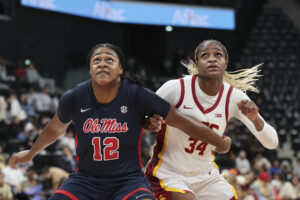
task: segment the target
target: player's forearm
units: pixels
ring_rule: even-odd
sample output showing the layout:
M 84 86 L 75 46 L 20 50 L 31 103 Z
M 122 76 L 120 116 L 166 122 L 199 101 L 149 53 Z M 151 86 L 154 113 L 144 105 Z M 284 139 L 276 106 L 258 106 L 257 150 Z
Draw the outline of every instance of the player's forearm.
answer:
M 202 123 L 195 120 L 191 121 L 192 120 L 185 120 L 187 121 L 183 122 L 185 125 L 181 127 L 181 130 L 188 134 L 190 136 L 196 139 L 198 139 L 204 142 L 206 142 L 215 146 L 220 150 L 222 151 L 225 147 L 225 144 L 223 139 L 208 127 Z
M 263 129 L 255 134 L 257 138 L 262 144 L 265 147 L 269 149 L 273 149 L 277 148 L 278 144 L 278 136 L 276 130 L 270 125 L 266 122 L 264 122 L 264 126 Z
M 254 125 L 257 131 L 261 131 L 262 130 L 264 126 L 264 122 L 259 115 L 258 115 L 256 119 L 251 122 L 254 124 Z
M 166 119 L 166 123 L 181 130 L 187 134 L 192 137 L 216 146 L 219 150 L 224 151 L 228 150 L 228 145 L 221 136 L 218 135 L 214 132 L 208 127 L 199 121 L 195 119 L 190 118 L 182 114 L 178 111 L 175 109 L 171 108 L 168 115 Z
M 50 122 L 45 128 L 42 133 L 38 138 L 33 145 L 30 150 L 30 154 L 32 158 L 48 146 L 55 142 L 60 136 L 60 135 L 64 133 L 63 129 L 57 129 L 53 128 L 53 124 L 50 124 L 53 122 Z

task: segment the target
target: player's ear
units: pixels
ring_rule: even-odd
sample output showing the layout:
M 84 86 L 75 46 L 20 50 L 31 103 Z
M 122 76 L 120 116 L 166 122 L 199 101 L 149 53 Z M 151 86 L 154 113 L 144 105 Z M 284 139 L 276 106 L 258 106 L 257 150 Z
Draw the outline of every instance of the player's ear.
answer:
M 119 73 L 119 75 L 123 74 L 123 68 L 120 64 Z

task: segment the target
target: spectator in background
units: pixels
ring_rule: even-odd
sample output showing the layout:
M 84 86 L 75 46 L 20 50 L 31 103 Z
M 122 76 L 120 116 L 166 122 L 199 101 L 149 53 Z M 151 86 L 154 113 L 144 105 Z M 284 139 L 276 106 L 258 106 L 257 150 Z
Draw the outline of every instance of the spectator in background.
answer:
M 0 96 L 0 122 L 5 121 L 6 119 L 7 104 L 4 97 L 2 96 Z
M 297 173 L 298 177 L 300 177 L 300 158 L 297 158 L 297 159 L 293 166 L 295 172 Z
M 5 177 L 4 182 L 11 186 L 12 190 L 14 191 L 16 187 L 20 187 L 19 186 L 25 177 L 23 172 L 21 168 L 15 169 L 11 168 L 10 165 L 7 164 L 2 170 L 2 174 L 3 173 Z
M 1 144 L 0 145 L 0 171 L 5 167 L 6 161 L 5 155 L 3 153 L 3 148 Z
M 264 171 L 263 171 L 261 172 L 260 172 L 259 176 L 250 187 L 252 188 L 256 196 L 259 200 L 273 200 L 274 198 L 274 196 L 272 188 L 270 182 L 270 178 L 268 173 Z
M 17 194 L 16 197 L 20 199 L 20 198 L 24 199 L 28 199 L 29 200 L 29 198 L 27 194 L 25 194 L 25 190 L 27 190 L 35 186 L 36 185 L 34 179 L 37 179 L 38 177 L 38 176 L 33 168 L 28 168 L 26 171 L 26 176 L 16 188 L 16 189 L 15 193 Z
M 256 179 L 256 175 L 253 171 L 249 171 L 245 176 L 244 174 L 245 179 L 245 183 L 243 185 L 244 200 L 257 200 L 257 198 L 255 198 L 255 194 L 253 190 L 251 189 L 251 185 L 253 184 Z
M 247 155 L 245 150 L 241 150 L 239 153 L 238 157 L 236 157 L 235 162 L 236 169 L 237 169 L 240 174 L 244 175 L 248 173 L 251 169 L 251 165 L 248 159 L 247 160 Z
M 0 171 L 0 200 L 12 200 L 13 198 L 12 190 L 11 189 L 9 185 L 4 183 L 5 178 L 5 174 Z
M 239 199 L 243 199 L 243 194 L 242 189 L 239 183 L 238 182 L 237 178 L 238 176 L 238 171 L 236 169 L 232 168 L 230 170 L 229 168 L 226 179 L 228 182 L 228 183 L 232 185 L 236 191 L 237 194 Z
M 68 146 L 68 147 L 70 150 L 73 156 L 74 155 L 76 154 L 75 144 L 74 131 L 70 126 L 67 129 L 66 133 L 61 139 L 60 137 L 59 146 L 61 147 Z
M 255 169 L 259 171 L 266 170 L 268 171 L 270 169 L 271 165 L 270 161 L 265 157 L 261 154 L 263 153 L 259 153 L 255 156 L 253 164 Z
M 23 125 L 21 121 L 20 121 L 18 117 L 13 117 L 12 122 L 9 123 L 5 132 L 5 141 L 7 141 L 9 145 L 6 145 L 5 151 L 10 153 L 14 152 L 18 150 L 19 142 L 17 137 L 23 130 Z
M 37 110 L 38 94 L 36 92 L 34 87 L 32 86 L 31 86 L 28 91 L 27 96 L 26 94 L 27 98 L 27 103 L 33 106 L 33 107 L 35 111 Z
M 39 82 L 40 78 L 41 78 L 39 73 L 37 69 L 36 70 L 35 65 L 36 64 L 32 63 L 28 65 L 26 69 L 26 81 L 30 84 L 28 85 L 35 86 L 40 86 Z
M 27 116 L 29 119 L 33 118 L 37 118 L 38 116 L 38 115 L 35 111 L 32 105 L 28 103 L 26 94 L 25 93 L 21 93 L 20 98 L 20 102 L 21 108 L 25 111 Z
M 300 194 L 299 179 L 297 176 L 294 176 L 291 181 L 286 181 L 283 185 L 279 192 L 279 197 L 290 200 L 291 199 L 298 199 L 300 198 Z
M 274 174 L 279 174 L 281 172 L 280 169 L 280 164 L 278 160 L 277 159 L 272 162 L 272 166 L 270 167 L 269 172 L 271 175 Z
M 23 131 L 19 133 L 18 137 L 19 143 L 19 149 L 26 149 L 31 147 L 31 143 L 34 138 L 35 138 L 37 134 L 36 134 L 34 125 L 29 121 L 25 124 Z
M 46 88 L 51 92 L 49 93 L 54 93 L 55 91 L 55 83 L 54 79 L 46 78 L 42 77 L 36 68 L 34 63 L 32 62 L 31 62 L 26 69 L 26 79 L 29 84 L 33 86 L 37 86 L 40 88 Z
M 12 91 L 11 90 L 10 95 L 8 100 L 9 108 L 7 114 L 9 119 L 16 117 L 22 121 L 26 119 L 27 116 L 26 113 L 21 107 L 19 100 L 18 100 L 16 92 Z
M 57 167 L 45 167 L 44 171 L 41 175 L 44 181 L 49 180 L 51 180 L 52 185 L 52 189 L 53 191 L 60 187 L 64 180 L 65 180 L 69 177 L 69 173 L 62 169 Z
M 234 151 L 229 151 L 228 155 L 228 159 L 225 159 L 227 160 L 223 163 L 223 167 L 227 169 L 235 168 L 236 166 L 236 153 L 235 155 Z
M 26 71 L 21 61 L 19 61 L 17 65 L 14 69 L 14 74 L 16 78 L 17 82 L 17 86 L 21 86 L 26 80 Z
M 278 194 L 282 186 L 281 174 L 277 173 L 273 173 L 272 176 L 273 177 L 271 181 L 271 185 L 274 191 L 274 193 L 276 192 L 277 197 L 278 195 Z
M 282 175 L 284 180 L 291 180 L 292 178 L 292 168 L 290 162 L 286 160 L 283 160 L 281 163 L 280 167 L 281 171 L 281 175 Z
M 16 77 L 12 75 L 8 75 L 7 72 L 6 66 L 5 66 L 3 58 L 0 57 L 0 81 L 9 82 L 14 82 L 16 79 Z
M 48 92 L 47 88 L 45 87 L 40 90 L 42 91 L 37 94 L 36 111 L 40 113 L 48 116 L 52 116 L 53 113 L 50 113 L 52 105 L 52 99 Z
M 57 166 L 62 169 L 68 172 L 69 173 L 71 173 L 75 171 L 76 163 L 75 159 L 68 146 L 64 146 L 62 149 L 62 155 L 59 156 L 56 162 L 57 162 Z

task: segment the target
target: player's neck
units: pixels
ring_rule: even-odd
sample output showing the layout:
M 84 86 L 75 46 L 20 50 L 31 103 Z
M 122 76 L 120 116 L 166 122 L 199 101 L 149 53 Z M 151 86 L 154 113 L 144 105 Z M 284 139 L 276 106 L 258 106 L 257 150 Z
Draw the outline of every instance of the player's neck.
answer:
M 221 88 L 223 82 L 222 78 L 221 80 L 211 79 L 206 79 L 202 77 L 198 77 L 198 82 L 199 86 L 203 92 L 210 96 L 214 96 L 217 95 Z
M 92 86 L 93 92 L 98 103 L 103 104 L 107 104 L 113 101 L 117 95 L 120 87 L 121 85 L 121 80 L 117 80 L 105 86 L 100 86 L 96 83 L 92 81 Z

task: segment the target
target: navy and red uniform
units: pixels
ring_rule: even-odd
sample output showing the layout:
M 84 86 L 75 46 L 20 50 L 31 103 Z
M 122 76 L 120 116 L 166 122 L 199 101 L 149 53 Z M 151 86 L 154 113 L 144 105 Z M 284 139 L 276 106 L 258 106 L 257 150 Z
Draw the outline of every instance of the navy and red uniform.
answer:
M 91 80 L 85 82 L 66 92 L 61 98 L 57 112 L 59 118 L 62 122 L 66 123 L 72 120 L 77 130 L 76 141 L 76 155 L 77 167 L 76 172 L 69 177 L 50 199 L 60 199 L 68 197 L 68 199 L 91 200 L 126 200 L 147 198 L 154 199 L 151 188 L 148 184 L 141 170 L 142 165 L 140 156 L 141 150 L 141 141 L 142 125 L 145 115 L 150 116 L 154 114 L 158 114 L 165 118 L 169 111 L 170 105 L 151 91 L 132 83 L 126 79 L 123 79 L 118 94 L 112 102 L 108 104 L 99 104 L 96 99 L 92 89 Z

